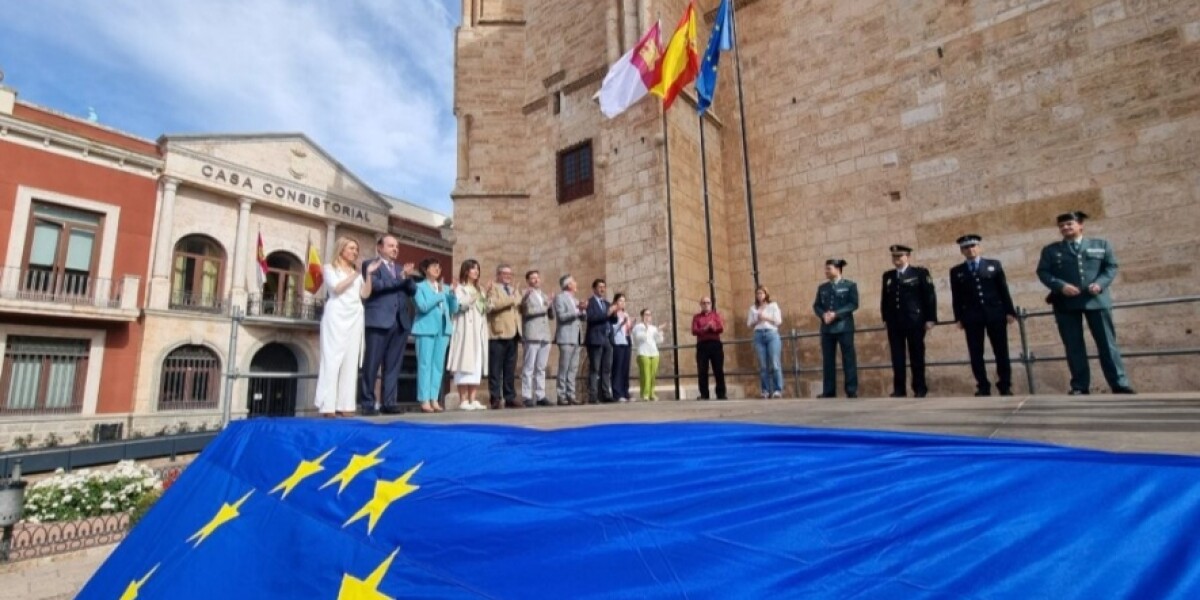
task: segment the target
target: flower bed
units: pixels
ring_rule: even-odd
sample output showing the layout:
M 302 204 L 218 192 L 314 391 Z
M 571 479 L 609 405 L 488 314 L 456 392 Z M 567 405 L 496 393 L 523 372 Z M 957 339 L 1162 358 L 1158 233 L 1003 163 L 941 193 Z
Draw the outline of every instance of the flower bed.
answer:
M 129 461 L 122 461 L 112 469 L 100 471 L 85 469 L 68 473 L 60 469 L 52 476 L 32 484 L 27 490 L 24 508 L 24 519 L 30 523 L 68 521 L 132 511 L 146 495 L 159 493 L 163 487 L 163 481 L 154 469 Z

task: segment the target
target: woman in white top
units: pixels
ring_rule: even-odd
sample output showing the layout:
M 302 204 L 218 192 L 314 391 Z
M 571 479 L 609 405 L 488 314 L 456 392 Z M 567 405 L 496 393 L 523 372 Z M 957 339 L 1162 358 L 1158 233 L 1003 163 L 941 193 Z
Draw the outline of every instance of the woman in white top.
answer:
M 315 404 L 320 414 L 326 417 L 353 415 L 357 405 L 356 388 L 364 331 L 364 312 L 362 300 L 371 294 L 371 275 L 382 265 L 382 261 L 372 261 L 367 267 L 367 277 L 363 277 L 356 265 L 359 253 L 358 242 L 342 236 L 336 242 L 335 254 L 322 269 L 328 297 L 324 305 L 320 328 L 320 363 L 315 399 Z
M 782 318 L 780 309 L 776 303 L 771 301 L 769 292 L 765 286 L 759 286 L 755 292 L 755 301 L 748 313 L 747 325 L 754 328 L 753 344 L 757 354 L 760 371 L 761 398 L 782 398 L 783 380 L 781 362 L 782 343 L 778 331 Z
M 486 318 L 488 302 L 486 296 L 479 288 L 480 264 L 475 259 L 467 259 L 461 264 L 457 287 L 453 290 L 458 300 L 458 309 L 453 316 L 454 330 L 450 342 L 447 370 L 451 372 L 459 395 L 459 409 L 464 410 L 486 410 L 485 406 L 476 399 L 477 390 L 487 370 L 488 358 L 488 327 Z
M 642 309 L 641 314 L 641 321 L 633 327 L 632 332 L 633 341 L 636 348 L 640 388 L 640 399 L 647 401 L 656 401 L 654 386 L 660 359 L 658 344 L 663 342 L 663 331 L 653 325 L 651 309 Z
M 613 353 L 611 377 L 611 387 L 614 398 L 621 402 L 629 402 L 630 367 L 631 357 L 630 334 L 632 327 L 631 319 L 626 311 L 626 296 L 622 293 L 618 293 L 614 296 L 613 305 L 618 308 L 616 313 L 617 321 L 613 328 Z

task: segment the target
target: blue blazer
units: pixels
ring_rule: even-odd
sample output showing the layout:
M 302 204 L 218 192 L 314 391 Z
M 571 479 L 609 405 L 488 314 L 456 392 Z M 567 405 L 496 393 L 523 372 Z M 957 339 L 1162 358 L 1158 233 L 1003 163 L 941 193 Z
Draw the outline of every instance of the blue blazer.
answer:
M 410 331 L 412 327 L 412 310 L 410 298 L 416 294 L 416 284 L 413 279 L 404 277 L 399 265 L 395 267 L 399 271 L 393 276 L 386 267 L 379 267 L 371 277 L 372 293 L 368 298 L 363 299 L 365 326 L 369 328 L 390 329 L 399 323 L 401 331 Z M 367 271 L 370 261 L 364 261 L 362 268 L 363 277 L 367 278 Z
M 619 319 L 615 314 L 610 316 L 607 312 L 607 308 L 611 306 L 611 302 L 606 301 L 603 307 L 594 294 L 588 298 L 586 312 L 587 327 L 585 335 L 585 345 L 598 345 L 611 344 L 615 325 Z
M 453 331 L 453 323 L 451 317 L 458 309 L 458 301 L 450 286 L 446 285 L 440 294 L 436 292 L 428 281 L 422 281 L 416 284 L 416 293 L 414 299 L 417 313 L 412 325 L 412 334 L 419 336 L 451 335 Z

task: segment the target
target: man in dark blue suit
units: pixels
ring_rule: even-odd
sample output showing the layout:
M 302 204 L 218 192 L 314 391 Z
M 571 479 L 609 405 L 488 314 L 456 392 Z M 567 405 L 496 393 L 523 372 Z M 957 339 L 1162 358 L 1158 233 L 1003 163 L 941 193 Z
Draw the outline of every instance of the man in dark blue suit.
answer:
M 954 318 L 958 325 L 965 333 L 972 370 L 977 384 L 976 396 L 990 396 L 991 390 L 984 359 L 984 336 L 990 340 L 997 366 L 997 389 L 1002 396 L 1011 396 L 1011 366 L 1008 347 L 1007 326 L 1016 321 L 1016 312 L 1000 261 L 980 257 L 982 236 L 969 234 L 958 238 L 957 243 L 966 261 L 951 268 L 950 277 Z
M 596 279 L 593 283 L 593 296 L 587 300 L 586 311 L 587 328 L 585 338 L 589 361 L 589 404 L 605 403 L 614 401 L 611 385 L 611 374 L 613 358 L 613 348 L 612 343 L 615 325 L 618 320 L 617 309 L 606 297 L 606 282 L 602 279 Z
M 407 341 L 412 325 L 411 297 L 416 293 L 416 284 L 410 277 L 414 267 L 411 263 L 399 268 L 395 263 L 399 252 L 398 239 L 386 234 L 377 243 L 377 260 L 384 264 L 372 274 L 367 274 L 368 260 L 363 263 L 363 277 L 372 276 L 372 290 L 370 296 L 363 300 L 365 328 L 365 348 L 359 383 L 359 397 L 360 415 L 374 415 L 380 412 L 390 414 L 399 412 L 397 401 L 398 382 Z M 377 405 L 375 394 L 376 382 L 381 366 L 383 370 L 382 395 Z

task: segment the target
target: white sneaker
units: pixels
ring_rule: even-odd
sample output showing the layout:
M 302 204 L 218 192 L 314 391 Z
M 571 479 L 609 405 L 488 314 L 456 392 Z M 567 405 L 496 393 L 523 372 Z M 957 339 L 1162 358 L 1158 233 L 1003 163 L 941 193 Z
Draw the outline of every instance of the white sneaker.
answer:
M 764 392 L 761 392 L 760 397 L 762 399 L 767 399 L 771 396 L 766 391 L 762 391 Z
M 782 396 L 781 392 L 777 391 L 771 395 L 771 398 L 776 399 L 782 398 Z
M 487 410 L 487 407 L 481 403 L 477 399 L 472 402 L 472 410 Z
M 460 402 L 457 409 L 464 411 L 470 411 L 475 410 L 472 404 L 468 401 L 464 402 Z

